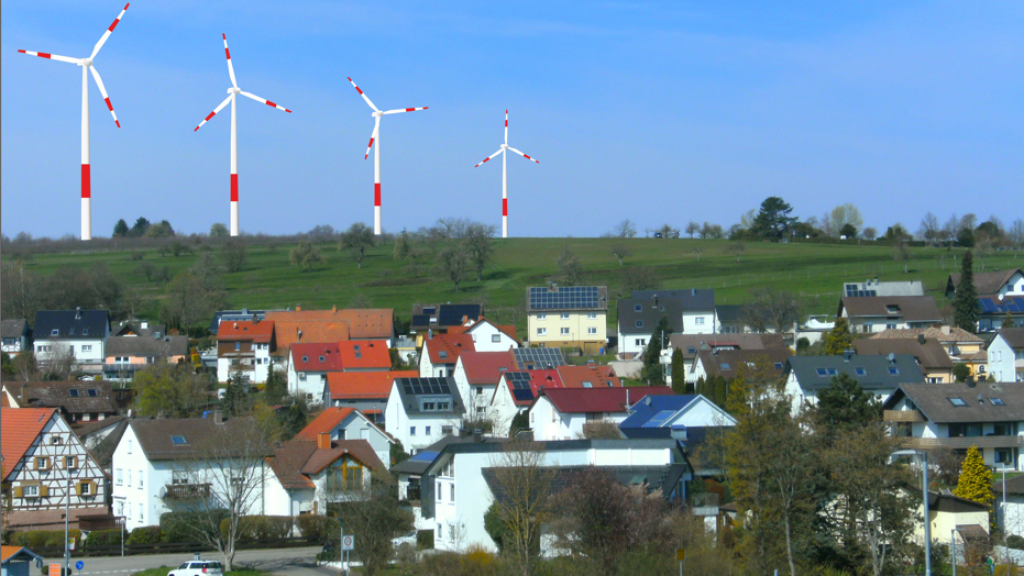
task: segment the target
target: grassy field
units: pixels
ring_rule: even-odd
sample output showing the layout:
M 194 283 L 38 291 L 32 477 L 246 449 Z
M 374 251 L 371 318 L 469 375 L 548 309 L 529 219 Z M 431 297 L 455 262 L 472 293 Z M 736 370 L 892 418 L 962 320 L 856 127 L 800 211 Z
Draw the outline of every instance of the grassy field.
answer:
M 223 283 L 232 306 L 258 309 L 302 306 L 309 309 L 352 305 L 394 308 L 400 318 L 408 321 L 413 303 L 483 302 L 489 317 L 525 328 L 523 308 L 526 287 L 542 285 L 557 273 L 557 260 L 564 247 L 574 252 L 582 262 L 587 284 L 611 286 L 612 299 L 618 297 L 624 276 L 632 267 L 649 266 L 655 270 L 663 288 L 715 288 L 717 304 L 745 303 L 752 288 L 769 286 L 794 292 L 800 298 L 807 313 L 830 314 L 836 310 L 843 282 L 877 277 L 882 281 L 922 279 L 928 294 L 934 295 L 941 308 L 946 304 L 943 293 L 948 273 L 958 270 L 962 250 L 912 247 L 908 273 L 904 273 L 903 264 L 894 261 L 889 246 L 877 245 L 796 243 L 792 244 L 748 243 L 739 258 L 728 250 L 729 240 L 626 239 L 631 253 L 621 267 L 610 248 L 623 240 L 607 238 L 523 238 L 495 240 L 496 256 L 479 283 L 474 276 L 458 291 L 432 271 L 432 252 L 428 246 L 416 245 L 421 264 L 394 260 L 390 243 L 369 250 L 360 270 L 347 252 L 340 252 L 335 244 L 321 244 L 324 263 L 309 272 L 289 264 L 290 244 L 251 244 L 243 271 L 223 274 Z M 133 259 L 133 249 L 36 255 L 26 261 L 26 269 L 46 275 L 61 267 L 106 265 L 111 271 L 139 290 L 144 299 L 142 315 L 156 317 L 165 291 L 165 281 L 150 281 L 135 271 L 142 262 L 169 269 L 171 275 L 192 265 L 206 251 L 217 257 L 218 247 L 188 242 L 193 252 L 176 257 L 144 250 L 144 260 Z M 975 272 L 1024 266 L 1019 252 L 1006 251 L 975 259 Z M 609 326 L 616 325 L 614 301 L 609 310 Z

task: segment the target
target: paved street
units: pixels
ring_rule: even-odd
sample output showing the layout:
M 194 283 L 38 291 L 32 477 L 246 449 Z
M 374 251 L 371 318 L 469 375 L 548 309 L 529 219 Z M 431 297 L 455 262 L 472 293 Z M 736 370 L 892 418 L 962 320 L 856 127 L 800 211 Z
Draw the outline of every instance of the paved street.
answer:
M 254 568 L 285 576 L 313 576 L 336 575 L 338 570 L 325 567 L 315 567 L 315 554 L 320 551 L 320 547 L 308 547 L 271 550 L 249 550 L 237 552 L 235 559 L 235 565 Z M 74 576 L 126 576 L 143 569 L 165 566 L 173 567 L 193 558 L 192 554 L 170 554 L 164 555 L 88 558 L 72 558 L 72 566 L 80 559 L 86 564 L 82 571 L 73 570 Z M 203 559 L 220 560 L 218 553 L 203 553 Z M 63 560 L 48 558 L 47 563 L 58 563 Z

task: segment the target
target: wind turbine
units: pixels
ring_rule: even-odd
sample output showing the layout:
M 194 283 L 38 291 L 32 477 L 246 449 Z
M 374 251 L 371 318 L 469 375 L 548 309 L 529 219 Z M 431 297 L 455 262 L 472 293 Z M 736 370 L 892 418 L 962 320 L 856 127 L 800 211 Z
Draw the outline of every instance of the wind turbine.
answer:
M 91 181 L 89 135 L 88 94 L 88 76 L 90 71 L 95 82 L 118 128 L 121 128 L 100 76 L 93 64 L 93 60 L 110 36 L 130 5 L 126 4 L 118 16 L 101 37 L 89 57 L 78 59 L 46 53 L 23 50 L 18 50 L 19 53 L 75 64 L 82 67 L 81 141 L 81 240 L 91 240 Z
M 506 151 L 510 150 L 529 160 L 539 164 L 539 161 L 514 148 L 507 145 L 508 135 L 508 110 L 506 110 L 505 127 L 505 142 L 501 146 L 498 151 L 485 159 L 474 167 L 479 167 L 500 154 L 502 155 L 503 161 L 502 198 L 502 238 L 508 238 L 508 225 L 507 221 L 508 217 L 507 196 L 507 158 Z
M 195 128 L 194 132 L 210 120 L 230 102 L 231 106 L 230 164 L 230 236 L 239 236 L 239 212 L 237 132 L 236 96 L 240 94 L 256 101 L 286 112 L 291 113 L 291 111 L 273 102 L 257 96 L 251 93 L 240 90 L 237 83 L 225 34 L 222 33 L 229 75 L 233 87 L 227 89 L 228 97 L 219 105 Z
M 368 158 L 369 152 L 376 140 L 377 146 L 374 150 L 375 159 L 374 170 L 374 232 L 376 236 L 382 234 L 381 211 L 380 155 L 379 129 L 381 116 L 385 115 L 423 110 L 429 109 L 426 107 L 398 109 L 386 111 L 380 111 L 350 77 L 348 79 L 373 111 L 371 116 L 375 118 L 375 122 L 364 160 Z

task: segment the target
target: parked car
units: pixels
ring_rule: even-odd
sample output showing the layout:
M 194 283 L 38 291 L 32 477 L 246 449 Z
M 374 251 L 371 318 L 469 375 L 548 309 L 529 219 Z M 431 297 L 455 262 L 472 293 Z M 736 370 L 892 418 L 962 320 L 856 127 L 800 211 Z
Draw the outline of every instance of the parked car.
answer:
M 184 563 L 177 568 L 169 572 L 168 576 L 222 576 L 223 572 L 221 563 L 216 561 L 198 560 L 193 560 Z
M 399 548 L 403 544 L 411 544 L 414 548 L 417 544 L 417 531 L 414 530 L 406 534 L 396 537 L 392 539 L 392 544 L 395 549 Z

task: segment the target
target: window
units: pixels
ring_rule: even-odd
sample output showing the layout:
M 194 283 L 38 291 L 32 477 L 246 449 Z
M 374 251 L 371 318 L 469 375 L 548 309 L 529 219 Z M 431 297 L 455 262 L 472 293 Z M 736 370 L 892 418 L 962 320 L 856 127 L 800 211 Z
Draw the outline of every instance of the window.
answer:
M 866 374 L 866 369 L 863 367 L 856 367 L 855 369 L 855 373 L 859 376 L 865 376 Z
M 64 464 L 66 469 L 77 469 L 77 456 L 64 456 Z
M 80 391 L 76 389 L 70 389 L 69 392 L 69 396 L 73 398 L 75 398 L 79 397 L 79 395 Z
M 590 335 L 596 335 L 597 333 L 597 328 L 595 327 L 588 327 L 587 330 L 587 334 Z
M 955 407 L 966 407 L 967 403 L 961 398 L 957 397 L 948 398 L 949 402 Z
M 726 371 L 731 370 L 731 365 L 728 363 L 722 363 L 720 364 L 721 370 Z
M 59 445 L 62 443 L 62 439 L 60 436 L 56 435 L 51 435 L 50 438 L 51 444 L 55 445 Z
M 303 362 L 308 362 L 309 360 L 309 359 L 308 355 L 305 355 L 301 357 Z
M 635 345 L 640 346 L 646 345 L 645 344 L 645 339 L 641 338 L 637 338 L 639 339 L 635 339 Z
M 494 343 L 500 343 L 501 339 L 501 338 L 500 334 L 493 334 L 491 337 L 491 342 Z
M 234 347 L 235 351 L 240 351 L 240 342 L 235 342 L 235 343 Z
M 89 496 L 93 495 L 91 488 L 92 488 L 91 483 L 87 482 L 80 482 L 79 485 L 79 496 Z
M 48 470 L 50 466 L 49 465 L 49 459 L 46 457 L 36 457 L 35 461 L 37 470 Z
M 560 330 L 560 334 L 563 335 L 569 335 L 570 333 L 570 329 L 567 327 L 561 327 Z
M 118 487 L 119 486 L 123 485 L 123 470 L 119 468 L 115 470 L 115 483 Z
M 597 319 L 597 313 L 595 312 L 591 312 L 587 313 L 587 319 L 593 319 L 591 320 Z
M 170 437 L 173 444 L 176 445 L 183 445 L 187 444 L 186 437 L 178 435 L 174 435 Z
M 306 379 L 306 373 L 302 372 L 300 372 L 298 376 L 300 381 L 305 381 Z
M 436 496 L 437 501 L 442 501 L 443 499 L 442 485 L 441 482 L 437 482 L 437 492 L 436 490 L 437 498 Z
M 448 352 L 443 350 L 441 351 L 439 351 L 438 355 L 440 359 L 447 359 L 448 357 Z
M 897 367 L 889 367 L 887 372 L 891 375 L 899 375 L 899 368 Z
M 547 334 L 547 329 L 545 328 L 537 328 L 537 335 L 539 336 L 543 336 Z
M 53 328 L 51 331 L 51 336 L 55 336 L 53 337 L 59 336 L 59 329 L 57 328 Z
M 636 327 L 638 328 L 642 328 L 644 324 L 645 323 L 641 320 L 637 320 L 636 323 Z
M 696 318 L 695 319 L 695 324 L 698 325 L 703 325 L 705 322 L 705 317 L 698 317 Z
M 592 382 L 588 381 L 583 381 L 582 383 L 582 387 L 585 388 L 592 388 L 593 386 Z
M 138 518 L 140 522 L 144 522 L 144 504 L 139 502 L 138 507 Z
M 785 367 L 784 366 L 783 363 L 779 362 L 775 362 L 774 365 L 776 369 L 781 370 Z
M 128 440 L 127 447 L 127 454 L 132 454 L 132 439 L 129 438 Z
M 816 371 L 817 375 L 821 377 L 826 377 L 827 375 L 827 369 L 823 368 L 817 368 Z
M 410 436 L 415 436 L 416 434 L 416 428 L 415 426 L 411 426 L 410 429 Z
M 22 489 L 24 498 L 33 498 L 39 496 L 39 485 L 23 485 Z
M 424 433 L 429 436 L 431 433 L 431 426 L 425 426 L 425 431 Z
M 450 426 L 443 426 L 441 427 L 441 431 L 443 435 L 449 435 L 449 436 L 453 434 L 453 427 L 449 425 Z M 480 410 L 482 409 L 477 409 Z
M 142 489 L 144 484 L 144 479 L 143 472 L 142 470 L 138 470 L 138 483 L 139 489 Z
M 455 498 L 455 488 L 454 483 L 450 485 L 450 499 L 454 504 Z
M 95 389 L 88 389 L 87 392 L 88 397 L 92 397 L 93 398 L 98 397 L 98 391 Z
M 546 320 L 547 316 L 547 314 L 545 313 L 538 313 L 537 315 L 537 319 L 540 320 Z
M 570 314 L 566 312 L 562 312 L 561 314 L 560 312 L 560 318 L 564 320 L 566 320 L 570 318 Z
M 89 333 L 89 328 L 87 327 L 83 327 L 82 331 L 82 335 L 86 337 Z
M 187 472 L 183 470 L 172 470 L 172 485 L 185 485 L 189 484 Z
M 893 330 L 897 329 L 897 325 L 894 323 L 887 323 L 886 325 L 886 329 L 889 330 Z
M 992 405 L 999 406 L 1003 406 L 1005 405 L 1004 401 L 1000 398 L 991 398 L 990 401 Z
M 483 392 L 483 387 L 481 386 L 477 386 L 476 389 L 476 393 L 477 395 L 481 395 Z
M 634 311 L 639 312 L 643 311 L 642 310 L 642 306 L 641 304 L 638 304 L 634 305 Z
M 443 540 L 443 533 L 442 526 L 439 522 L 439 524 L 437 524 L 437 540 Z
M 318 357 L 320 363 L 325 362 L 325 356 L 322 355 Z
M 82 345 L 81 347 L 81 351 L 84 352 L 91 352 L 92 350 L 92 345 Z

